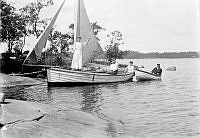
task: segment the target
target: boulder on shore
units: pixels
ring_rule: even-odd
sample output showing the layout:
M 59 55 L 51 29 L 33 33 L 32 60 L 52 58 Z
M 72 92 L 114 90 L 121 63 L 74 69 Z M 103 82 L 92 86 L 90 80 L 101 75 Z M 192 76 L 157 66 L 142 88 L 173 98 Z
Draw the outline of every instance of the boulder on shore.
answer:
M 1 104 L 0 111 L 0 138 L 22 138 L 33 137 L 42 138 L 46 137 L 51 138 L 59 137 L 60 138 L 64 137 L 71 138 L 79 137 L 84 138 L 96 138 L 105 137 L 103 138 L 109 137 L 113 135 L 117 136 L 123 133 L 118 134 L 118 130 L 114 129 L 118 127 L 110 128 L 111 126 L 107 120 L 104 120 L 92 115 L 78 110 L 72 109 L 63 109 L 45 104 L 30 102 L 14 100 L 7 99 L 5 104 Z

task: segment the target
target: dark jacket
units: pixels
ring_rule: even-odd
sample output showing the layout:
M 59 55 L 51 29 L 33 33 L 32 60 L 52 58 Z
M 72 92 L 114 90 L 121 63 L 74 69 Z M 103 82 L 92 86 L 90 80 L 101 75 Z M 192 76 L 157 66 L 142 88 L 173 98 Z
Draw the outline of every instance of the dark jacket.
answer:
M 156 66 L 152 71 L 153 74 L 161 75 L 162 73 L 162 69 L 160 67 L 159 70 Z

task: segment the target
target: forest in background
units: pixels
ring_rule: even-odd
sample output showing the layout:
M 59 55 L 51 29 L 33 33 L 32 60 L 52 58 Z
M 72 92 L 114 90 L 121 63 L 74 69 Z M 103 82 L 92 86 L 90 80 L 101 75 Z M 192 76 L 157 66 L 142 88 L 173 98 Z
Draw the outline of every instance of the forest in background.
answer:
M 149 59 L 154 58 L 200 58 L 200 52 L 188 51 L 190 52 L 165 52 L 161 53 L 155 52 L 147 53 L 143 53 L 135 51 L 123 51 L 123 53 L 122 58 L 127 59 L 147 59 L 151 58 Z

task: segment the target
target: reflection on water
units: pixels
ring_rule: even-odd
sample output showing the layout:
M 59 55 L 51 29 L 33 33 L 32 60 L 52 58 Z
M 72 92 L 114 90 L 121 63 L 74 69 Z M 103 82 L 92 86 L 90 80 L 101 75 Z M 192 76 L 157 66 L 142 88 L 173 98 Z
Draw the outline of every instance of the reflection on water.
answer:
M 98 105 L 101 99 L 101 97 L 100 97 L 102 92 L 97 90 L 99 89 L 94 86 L 87 86 L 83 88 L 82 89 L 79 93 L 81 94 L 82 98 L 82 100 L 81 105 L 82 105 L 81 109 L 86 112 L 97 112 L 99 109 L 100 105 Z
M 47 103 L 51 102 L 52 98 L 51 97 L 51 91 L 48 89 L 46 84 L 42 84 L 44 85 L 29 86 L 21 86 L 6 88 L 1 88 L 2 92 L 3 94 L 4 92 L 4 97 L 7 99 L 13 99 L 27 101 L 33 101 Z
M 125 133 L 135 137 L 160 137 L 160 136 L 169 138 L 178 137 L 184 138 L 191 137 L 200 137 L 200 111 L 199 113 L 200 105 L 200 79 L 198 79 L 200 72 L 196 71 L 196 67 L 197 63 L 192 60 L 179 60 L 178 62 L 174 60 L 160 60 L 165 66 L 173 64 L 176 64 L 177 70 L 176 72 L 171 72 L 163 71 L 162 81 L 136 82 L 121 83 L 102 85 L 97 85 L 67 88 L 63 87 L 48 88 L 46 84 L 38 86 L 10 88 L 11 89 L 4 89 L 4 92 L 8 98 L 40 102 L 49 104 L 64 108 L 72 108 L 84 111 L 105 119 L 106 120 L 113 120 L 122 124 Z M 109 123 L 114 132 L 115 128 L 113 124 Z M 188 64 L 192 64 L 191 66 L 187 66 Z

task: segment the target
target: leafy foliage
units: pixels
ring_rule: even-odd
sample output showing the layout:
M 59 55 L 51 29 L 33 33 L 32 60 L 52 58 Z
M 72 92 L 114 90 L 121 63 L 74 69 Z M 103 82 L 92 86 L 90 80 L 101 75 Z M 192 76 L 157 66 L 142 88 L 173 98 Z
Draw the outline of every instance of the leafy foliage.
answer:
M 101 30 L 105 30 L 105 28 L 104 28 L 99 25 L 98 24 L 97 20 L 96 22 L 92 23 L 91 24 L 95 37 L 96 35 L 97 40 L 101 40 L 98 38 L 98 34 Z
M 54 53 L 58 53 L 59 50 L 60 52 L 61 53 L 69 50 L 69 45 L 73 43 L 70 41 L 72 38 L 72 36 L 71 36 L 67 33 L 64 34 L 58 31 L 55 31 L 51 33 L 49 37 L 49 41 L 51 42 L 51 46 L 49 50 L 53 52 Z
M 24 21 L 21 15 L 17 13 L 16 12 L 14 7 L 4 1 L 1 1 L 2 10 L 1 15 L 1 36 L 0 38 L 1 42 L 6 42 L 8 45 L 8 52 L 11 54 L 14 43 L 24 36 L 24 35 L 26 32 L 26 26 Z
M 42 9 L 49 6 L 54 4 L 52 0 L 36 0 L 36 2 L 33 2 L 20 9 L 21 14 L 24 19 L 26 25 L 27 33 L 32 34 L 36 36 L 38 38 L 45 28 L 49 19 L 45 18 L 47 19 L 41 19 L 39 16 L 41 12 Z
M 109 38 L 110 44 L 105 47 L 106 56 L 109 62 L 111 62 L 113 59 L 122 58 L 122 56 L 123 52 L 119 49 L 119 46 L 122 44 L 124 44 L 122 40 L 122 33 L 118 31 L 112 31 L 114 32 L 110 32 L 112 33 L 106 36 Z

